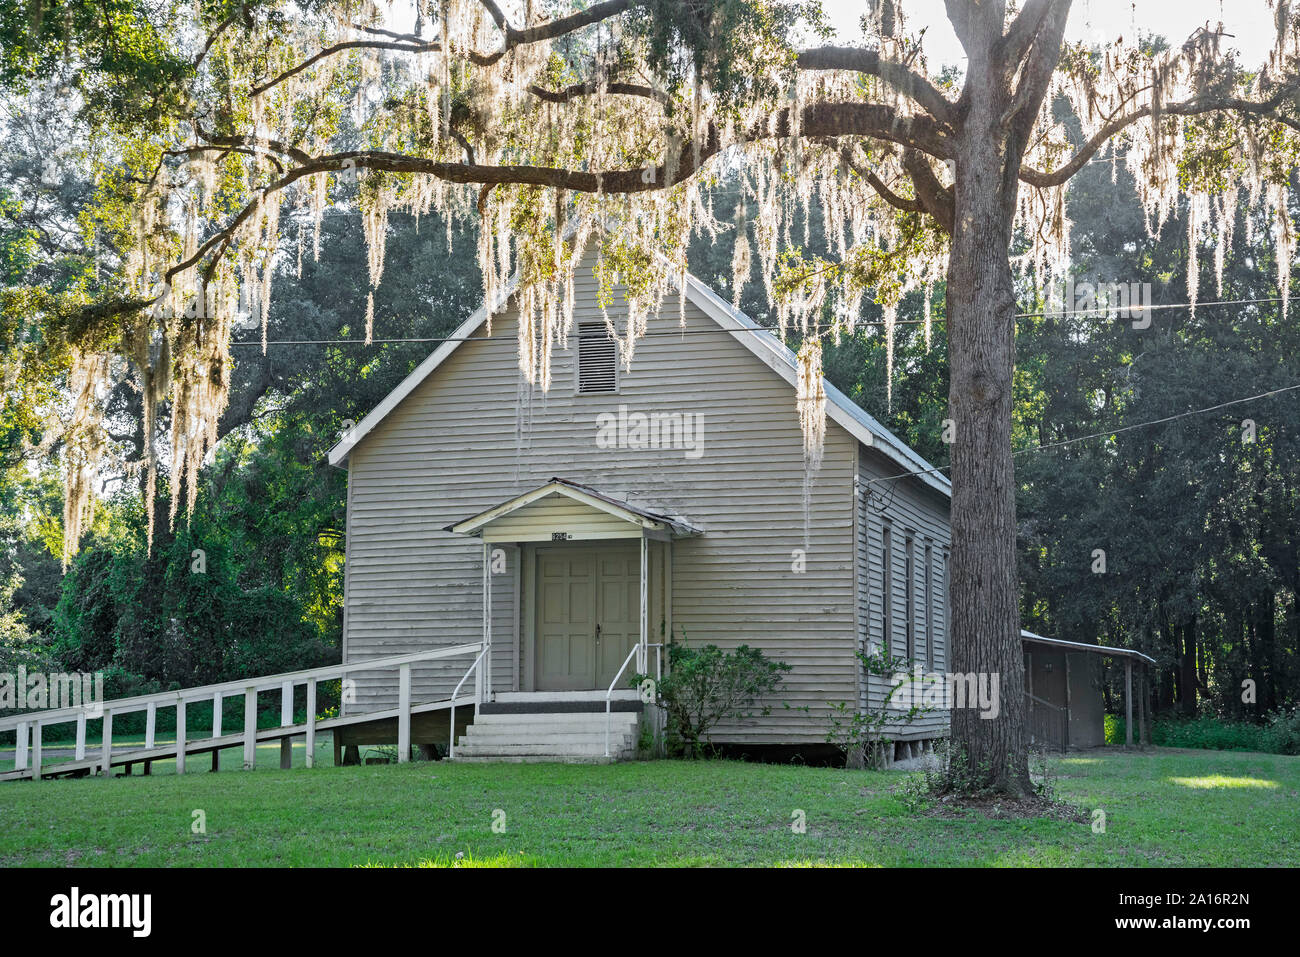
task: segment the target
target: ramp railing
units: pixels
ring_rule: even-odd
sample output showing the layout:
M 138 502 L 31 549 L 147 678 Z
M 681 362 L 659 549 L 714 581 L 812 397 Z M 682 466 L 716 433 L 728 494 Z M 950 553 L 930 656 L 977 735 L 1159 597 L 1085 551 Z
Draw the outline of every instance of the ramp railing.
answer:
M 18 734 L 13 770 L 0 772 L 0 779 L 29 778 L 39 780 L 42 775 L 78 772 L 107 773 L 113 765 L 147 763 L 174 755 L 177 773 L 185 773 L 187 753 L 210 752 L 243 744 L 243 765 L 246 770 L 255 766 L 257 740 L 278 739 L 282 742 L 281 767 L 286 767 L 292 736 L 305 737 L 307 767 L 313 767 L 317 731 L 394 717 L 398 722 L 398 762 L 410 760 L 411 714 L 470 704 L 482 704 L 478 694 L 461 700 L 454 695 L 419 704 L 412 703 L 411 674 L 412 665 L 475 654 L 482 655 L 482 641 L 424 652 L 337 664 L 317 668 L 158 693 L 25 713 L 0 719 L 0 731 L 14 730 Z M 396 670 L 398 679 L 398 705 L 395 709 L 317 720 L 317 686 L 324 681 L 343 680 L 360 673 Z M 74 760 L 42 767 L 43 732 L 46 727 L 76 722 Z M 113 718 L 140 712 L 146 713 L 145 743 L 113 752 Z M 257 729 L 257 693 L 278 688 L 281 692 L 281 721 L 279 729 Z M 213 703 L 213 726 L 210 736 L 187 739 L 186 706 L 200 702 Z M 225 698 L 242 695 L 244 699 L 244 727 L 242 733 L 222 734 L 222 706 Z M 158 710 L 175 708 L 176 743 L 161 747 L 155 743 Z M 102 733 L 97 755 L 87 757 L 87 722 L 102 719 Z M 306 686 L 306 722 L 300 726 L 292 722 L 295 688 Z

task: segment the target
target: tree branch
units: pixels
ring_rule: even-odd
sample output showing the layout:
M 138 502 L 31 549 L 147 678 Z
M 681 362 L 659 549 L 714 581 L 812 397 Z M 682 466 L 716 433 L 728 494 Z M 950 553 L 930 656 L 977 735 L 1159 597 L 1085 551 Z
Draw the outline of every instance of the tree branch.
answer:
M 1276 108 L 1300 90 L 1300 82 L 1293 82 L 1280 88 L 1267 101 L 1255 102 L 1236 97 L 1195 97 L 1189 100 L 1163 105 L 1161 113 L 1184 116 L 1200 115 L 1212 112 L 1235 112 L 1259 116 L 1300 131 L 1300 121 L 1276 112 Z M 1033 186 L 1043 188 L 1059 186 L 1066 182 L 1086 164 L 1112 137 L 1139 120 L 1151 115 L 1152 107 L 1148 105 L 1134 110 L 1107 123 L 1084 144 L 1066 164 L 1051 172 L 1045 172 L 1029 167 L 1021 167 L 1019 179 Z
M 503 46 L 493 53 L 482 55 L 468 50 L 466 56 L 477 65 L 492 65 L 518 46 L 560 37 L 590 25 L 612 18 L 639 4 L 642 0 L 604 0 L 591 6 L 586 9 L 552 21 L 521 29 L 513 28 L 494 0 L 479 0 L 504 35 Z
M 928 159 L 915 150 L 905 149 L 903 153 L 903 166 L 911 178 L 916 196 L 926 211 L 950 237 L 955 229 L 955 198 L 951 189 L 946 188 L 941 184 L 930 166 Z
M 568 102 L 583 96 L 593 95 L 600 90 L 600 85 L 595 81 L 590 80 L 582 83 L 573 84 L 560 90 L 550 90 L 537 85 L 531 85 L 527 88 L 530 93 L 547 102 L 558 103 Z M 666 92 L 658 91 L 647 85 L 618 82 L 606 83 L 605 92 L 653 99 L 664 105 L 671 105 L 671 98 Z
M 955 121 L 955 104 L 950 101 L 925 77 L 901 63 L 880 57 L 877 50 L 838 46 L 827 46 L 802 51 L 797 55 L 796 66 L 803 70 L 836 70 L 857 72 L 875 76 L 924 107 L 938 122 L 951 126 Z
M 321 60 L 350 49 L 389 49 L 404 52 L 417 53 L 441 50 L 440 42 L 431 40 L 415 43 L 391 40 L 350 40 L 340 42 L 324 48 L 305 60 L 268 81 L 252 88 L 249 92 L 249 96 L 257 96 L 302 72 Z

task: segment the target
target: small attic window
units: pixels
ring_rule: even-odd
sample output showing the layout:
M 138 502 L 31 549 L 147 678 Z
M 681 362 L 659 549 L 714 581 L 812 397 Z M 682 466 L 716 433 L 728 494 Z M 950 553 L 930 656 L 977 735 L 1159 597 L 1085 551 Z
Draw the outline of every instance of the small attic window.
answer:
M 616 393 L 618 385 L 617 364 L 617 343 L 609 337 L 604 321 L 579 323 L 578 331 L 577 392 L 583 394 Z

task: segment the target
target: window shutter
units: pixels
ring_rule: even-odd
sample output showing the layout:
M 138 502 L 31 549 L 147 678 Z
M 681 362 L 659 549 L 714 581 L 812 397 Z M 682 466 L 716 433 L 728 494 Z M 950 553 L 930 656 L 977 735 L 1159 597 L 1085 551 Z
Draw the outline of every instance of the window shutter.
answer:
M 617 344 L 609 336 L 604 322 L 579 323 L 578 332 L 578 393 L 613 393 L 617 391 Z

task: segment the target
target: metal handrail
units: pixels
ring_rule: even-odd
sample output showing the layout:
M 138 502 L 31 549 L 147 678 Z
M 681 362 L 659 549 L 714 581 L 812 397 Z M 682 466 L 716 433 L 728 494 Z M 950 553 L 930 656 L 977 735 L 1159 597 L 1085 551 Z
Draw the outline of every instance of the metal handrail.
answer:
M 640 643 L 637 643 L 629 654 L 616 674 L 607 691 L 606 700 L 605 756 L 610 757 L 609 747 L 610 729 L 612 718 L 611 711 L 612 693 L 619 680 L 634 656 L 638 656 L 642 649 Z
M 449 761 L 454 758 L 455 719 L 456 702 L 460 689 L 479 665 L 485 655 L 489 651 L 489 647 L 485 646 L 476 657 L 470 667 L 455 688 L 451 697 L 452 703 L 450 711 L 450 723 L 448 757 Z M 477 701 L 476 706 L 483 702 Z

